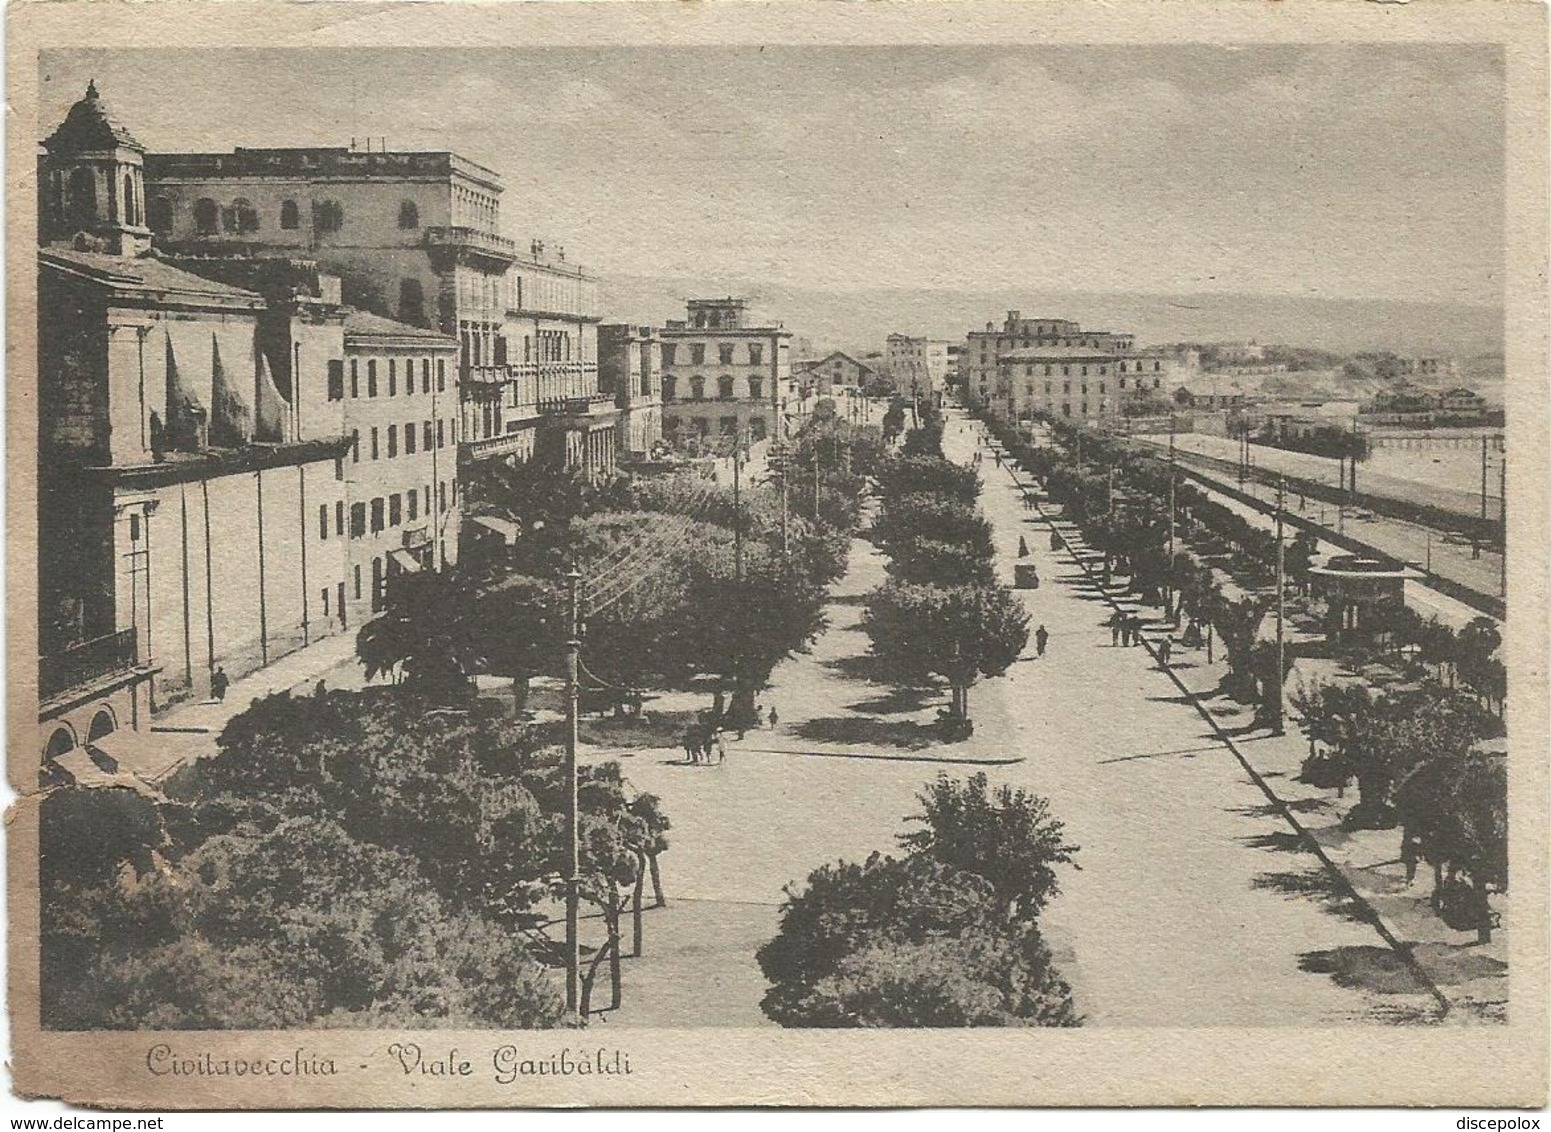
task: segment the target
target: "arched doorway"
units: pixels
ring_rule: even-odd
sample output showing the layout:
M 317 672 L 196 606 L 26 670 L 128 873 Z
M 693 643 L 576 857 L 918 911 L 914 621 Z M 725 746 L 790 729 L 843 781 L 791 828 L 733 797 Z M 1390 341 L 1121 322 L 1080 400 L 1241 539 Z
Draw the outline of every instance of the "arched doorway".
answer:
M 104 707 L 95 714 L 89 727 L 87 740 L 88 744 L 109 734 L 116 730 L 116 721 L 111 709 Z
M 44 752 L 46 760 L 52 760 L 74 749 L 76 745 L 74 734 L 68 726 L 61 726 L 51 734 Z

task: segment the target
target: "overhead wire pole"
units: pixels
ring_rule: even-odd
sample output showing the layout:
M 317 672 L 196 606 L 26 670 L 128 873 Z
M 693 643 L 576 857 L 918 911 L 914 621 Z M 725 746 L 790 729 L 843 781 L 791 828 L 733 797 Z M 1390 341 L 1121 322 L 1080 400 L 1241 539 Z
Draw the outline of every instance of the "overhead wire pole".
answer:
M 1175 509 L 1176 453 L 1175 441 L 1176 429 L 1176 415 L 1171 411 L 1170 416 L 1169 449 L 1168 517 L 1168 562 L 1166 575 L 1168 586 L 1168 605 L 1171 618 L 1175 616 L 1175 598 L 1174 569 L 1176 524 Z
M 563 770 L 567 786 L 567 801 L 565 819 L 566 856 L 565 908 L 566 1011 L 574 1017 L 579 1007 L 580 956 L 579 947 L 579 816 L 577 750 L 579 737 L 580 586 L 582 575 L 573 562 L 565 574 L 569 592 L 568 635 L 565 645 L 567 727 Z
M 1283 676 L 1285 665 L 1285 579 L 1284 524 L 1285 476 L 1279 476 L 1277 491 L 1276 530 L 1276 562 L 1277 580 L 1275 697 L 1272 721 L 1272 734 L 1279 735 L 1284 734 Z

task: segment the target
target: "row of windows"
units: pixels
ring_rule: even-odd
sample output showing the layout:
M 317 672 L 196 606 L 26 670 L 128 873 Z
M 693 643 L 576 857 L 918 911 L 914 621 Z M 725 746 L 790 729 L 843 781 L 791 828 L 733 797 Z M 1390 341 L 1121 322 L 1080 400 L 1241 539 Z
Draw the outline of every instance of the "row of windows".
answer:
M 1052 394 L 1053 382 L 1047 381 L 1044 384 L 1044 392 L 1047 397 Z M 1028 383 L 1026 387 L 1027 395 L 1031 397 L 1035 395 L 1035 387 L 1034 383 Z M 1064 381 L 1062 385 L 1062 393 L 1071 393 L 1071 381 Z M 1134 387 L 1138 394 L 1145 392 L 1143 382 L 1139 379 Z M 1098 382 L 1097 387 L 1097 392 L 1102 395 L 1106 392 L 1106 382 Z M 1088 383 L 1084 381 L 1081 385 L 1081 393 L 1088 393 Z M 1154 379 L 1152 388 L 1157 389 L 1161 387 L 1161 380 Z M 1126 390 L 1126 379 L 1120 379 L 1119 386 L 1121 390 Z
M 352 503 L 349 508 L 349 538 L 357 539 L 419 519 L 423 500 L 426 516 L 430 517 L 432 490 L 429 484 L 422 489 L 412 488 L 406 493 L 397 493 L 372 499 L 369 505 L 364 502 Z M 346 537 L 346 503 L 340 501 L 333 504 L 333 537 Z M 319 539 L 325 541 L 330 538 L 330 508 L 327 503 L 319 506 Z M 448 484 L 444 482 L 437 485 L 436 497 L 439 512 L 447 512 L 449 505 Z M 456 505 L 458 493 L 457 481 L 452 481 L 451 504 Z
M 223 231 L 229 234 L 241 234 L 259 231 L 261 227 L 260 214 L 249 200 L 240 197 L 225 206 L 208 197 L 201 197 L 193 205 L 195 229 L 199 234 L 210 235 Z M 323 232 L 339 232 L 344 226 L 344 207 L 335 200 L 311 201 L 313 228 Z M 165 233 L 173 230 L 177 204 L 170 198 L 158 195 L 149 202 L 149 223 L 154 230 Z M 301 225 L 300 206 L 296 200 L 288 199 L 281 203 L 279 226 L 282 230 L 298 230 Z M 418 206 L 414 201 L 404 200 L 399 206 L 398 225 L 401 229 L 417 229 L 420 225 Z
M 701 417 L 691 417 L 682 419 L 673 414 L 665 414 L 663 418 L 663 430 L 669 434 L 677 434 L 682 428 L 691 431 L 701 437 L 709 437 L 711 422 L 709 418 Z M 762 416 L 750 417 L 748 422 L 751 441 L 758 442 L 766 437 L 766 421 Z M 738 431 L 738 417 L 731 415 L 720 417 L 718 423 L 719 435 L 727 437 L 736 436 Z
M 330 400 L 342 400 L 345 396 L 344 366 L 342 360 L 329 362 L 329 383 L 328 396 Z M 378 359 L 368 359 L 365 368 L 365 397 L 372 398 L 379 396 L 380 388 Z M 360 359 L 352 358 L 349 362 L 349 397 L 356 398 L 362 397 L 362 387 Z M 386 396 L 398 396 L 400 368 L 397 359 L 388 359 L 386 369 Z M 405 359 L 402 367 L 404 395 L 409 396 L 416 392 L 416 359 Z M 421 394 L 431 393 L 431 360 L 423 357 L 419 362 L 419 385 Z M 446 391 L 446 359 L 437 359 L 435 365 L 436 390 L 440 393 Z
M 736 399 L 736 379 L 729 375 L 722 375 L 717 380 L 717 400 L 727 401 Z M 702 376 L 696 375 L 688 378 L 689 390 L 688 400 L 695 401 L 706 400 L 706 379 Z M 664 375 L 662 379 L 662 398 L 665 403 L 677 400 L 677 378 L 672 375 Z M 751 377 L 747 379 L 748 397 L 755 400 L 763 400 L 763 379 L 759 377 Z
M 473 327 L 465 327 L 460 334 L 463 359 L 472 366 L 492 365 L 502 366 L 510 363 L 508 338 L 503 334 L 495 334 Z M 573 361 L 573 340 L 570 332 L 539 330 L 536 335 L 524 335 L 523 340 L 523 364 Z M 576 360 L 581 360 L 579 348 Z
M 718 345 L 718 355 L 719 363 L 725 365 L 736 364 L 735 359 L 736 343 L 723 343 Z M 747 348 L 747 360 L 750 365 L 763 365 L 763 343 L 748 343 Z M 692 343 L 689 347 L 691 364 L 698 365 L 704 364 L 706 359 L 706 343 Z M 677 343 L 662 343 L 662 365 L 671 366 L 675 364 Z
M 438 418 L 434 423 L 430 419 L 420 423 L 408 422 L 402 428 L 403 450 L 405 455 L 415 455 L 418 447 L 429 453 L 433 447 L 439 449 L 444 448 L 447 442 L 446 421 Z M 389 425 L 386 429 L 386 458 L 396 458 L 399 454 L 400 429 L 398 425 Z M 369 459 L 379 460 L 381 449 L 379 442 L 379 428 L 373 426 L 369 431 Z M 359 462 L 361 458 L 361 430 L 352 430 L 352 462 Z M 452 443 L 457 444 L 457 420 L 453 420 Z

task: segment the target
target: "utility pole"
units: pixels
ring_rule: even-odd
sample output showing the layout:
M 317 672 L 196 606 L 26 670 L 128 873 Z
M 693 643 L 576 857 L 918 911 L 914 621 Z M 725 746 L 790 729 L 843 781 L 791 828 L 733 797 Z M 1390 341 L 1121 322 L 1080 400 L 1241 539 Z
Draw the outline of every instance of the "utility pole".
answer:
M 741 500 L 742 445 L 735 440 L 733 455 L 733 490 L 734 518 L 735 576 L 738 583 L 742 583 L 744 554 L 743 547 L 743 528 Z
M 1506 447 L 1504 446 L 1500 463 L 1500 483 L 1499 514 L 1501 527 L 1502 543 L 1500 550 L 1500 595 L 1506 600 L 1507 566 L 1507 534 L 1506 511 Z
M 1171 617 L 1176 616 L 1174 602 L 1175 596 L 1174 573 L 1176 521 L 1175 488 L 1176 479 L 1175 414 L 1170 413 L 1169 454 L 1168 511 L 1168 560 L 1166 573 L 1168 609 Z
M 1480 501 L 1480 517 L 1484 526 L 1487 519 L 1488 463 L 1488 450 L 1489 438 L 1484 435 L 1481 439 L 1481 478 Z
M 567 802 L 565 820 L 566 851 L 565 914 L 566 1011 L 574 1017 L 578 1011 L 580 966 L 579 941 L 579 875 L 580 871 L 577 751 L 579 736 L 580 583 L 582 575 L 573 562 L 565 574 L 569 592 L 569 635 L 565 645 L 567 727 L 563 771 L 567 784 Z
M 788 499 L 790 470 L 788 464 L 788 458 L 784 444 L 774 454 L 779 460 L 778 471 L 781 499 L 780 524 L 783 562 L 790 558 L 788 513 L 789 509 Z
M 814 476 L 813 499 L 813 518 L 815 531 L 819 524 L 820 490 L 820 437 L 815 433 L 814 438 Z
M 1285 664 L 1285 642 L 1284 638 L 1285 604 L 1284 506 L 1285 500 L 1285 476 L 1279 476 L 1277 490 L 1276 535 L 1277 604 L 1276 609 L 1276 669 L 1274 679 L 1275 698 L 1272 719 L 1272 732 L 1275 736 L 1284 734 L 1283 675 Z
M 1113 515 L 1114 507 L 1114 469 L 1112 465 L 1107 471 L 1107 512 Z

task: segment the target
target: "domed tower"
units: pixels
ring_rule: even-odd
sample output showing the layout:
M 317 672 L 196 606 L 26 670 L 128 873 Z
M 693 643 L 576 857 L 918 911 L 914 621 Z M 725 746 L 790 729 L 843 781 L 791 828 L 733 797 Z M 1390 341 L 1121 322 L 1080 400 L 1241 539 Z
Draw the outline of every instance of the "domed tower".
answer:
M 44 153 L 40 160 L 40 237 L 43 243 L 70 242 L 82 233 L 102 239 L 104 251 L 114 255 L 137 256 L 150 249 L 151 234 L 145 223 L 144 148 L 124 126 L 116 121 L 91 81 L 83 98 L 73 105 L 62 123 L 43 144 Z

